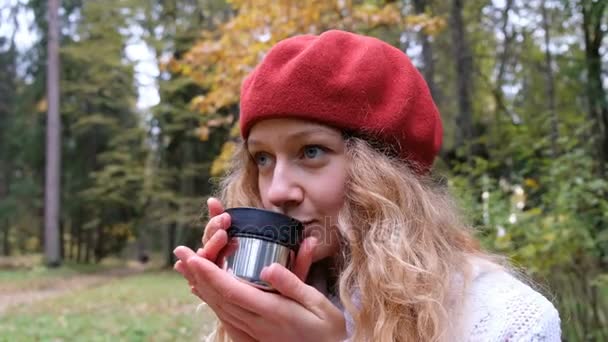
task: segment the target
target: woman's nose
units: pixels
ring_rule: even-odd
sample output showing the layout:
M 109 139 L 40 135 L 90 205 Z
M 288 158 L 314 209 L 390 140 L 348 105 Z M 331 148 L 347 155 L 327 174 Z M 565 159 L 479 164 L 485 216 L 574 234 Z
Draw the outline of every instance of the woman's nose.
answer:
M 286 165 L 278 162 L 275 167 L 272 180 L 268 190 L 268 199 L 271 204 L 276 207 L 285 210 L 290 207 L 299 205 L 303 200 L 304 193 L 296 178 Z

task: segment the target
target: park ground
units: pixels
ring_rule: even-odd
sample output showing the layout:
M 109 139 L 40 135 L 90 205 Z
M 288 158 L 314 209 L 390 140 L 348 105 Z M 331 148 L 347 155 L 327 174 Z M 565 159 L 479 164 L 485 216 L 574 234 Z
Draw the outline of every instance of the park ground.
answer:
M 212 329 L 214 319 L 208 310 L 195 311 L 200 301 L 190 293 L 187 284 L 176 271 L 159 268 L 152 263 L 144 267 L 137 263 L 109 262 L 99 265 L 76 265 L 66 264 L 56 269 L 28 265 L 32 258 L 19 260 L 14 258 L 10 261 L 0 259 L 0 341 L 53 341 L 196 341 Z M 13 267 L 6 266 L 13 262 Z

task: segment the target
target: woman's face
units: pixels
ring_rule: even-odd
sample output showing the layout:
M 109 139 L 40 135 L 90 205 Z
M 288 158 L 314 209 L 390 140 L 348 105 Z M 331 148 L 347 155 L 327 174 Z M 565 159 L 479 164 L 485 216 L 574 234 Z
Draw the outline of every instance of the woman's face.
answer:
M 295 119 L 283 118 L 263 120 L 254 125 L 247 140 L 247 149 L 257 165 L 259 190 L 264 208 L 291 216 L 305 223 L 305 236 L 316 236 L 318 243 L 313 256 L 313 262 L 335 255 L 339 248 L 339 238 L 337 224 L 337 215 L 343 204 L 346 179 L 346 170 L 345 141 L 340 131 L 317 123 Z

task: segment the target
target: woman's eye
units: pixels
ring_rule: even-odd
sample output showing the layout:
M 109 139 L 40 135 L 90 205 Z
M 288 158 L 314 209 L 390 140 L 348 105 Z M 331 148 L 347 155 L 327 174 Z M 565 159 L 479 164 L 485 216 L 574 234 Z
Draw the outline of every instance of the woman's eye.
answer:
M 254 155 L 254 159 L 257 165 L 260 166 L 266 166 L 270 161 L 270 156 L 266 153 L 257 153 Z
M 318 146 L 310 145 L 312 146 L 306 146 L 304 149 L 304 155 L 306 158 L 313 159 L 318 157 L 322 155 L 325 151 L 322 147 Z

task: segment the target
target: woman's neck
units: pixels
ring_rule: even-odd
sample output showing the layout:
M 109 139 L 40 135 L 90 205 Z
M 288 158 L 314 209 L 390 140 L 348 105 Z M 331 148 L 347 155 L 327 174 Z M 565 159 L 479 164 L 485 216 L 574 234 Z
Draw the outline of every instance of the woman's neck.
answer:
M 307 277 L 306 283 L 314 287 L 327 297 L 337 295 L 338 290 L 337 287 L 337 283 L 338 277 L 334 258 L 326 258 L 312 264 Z

